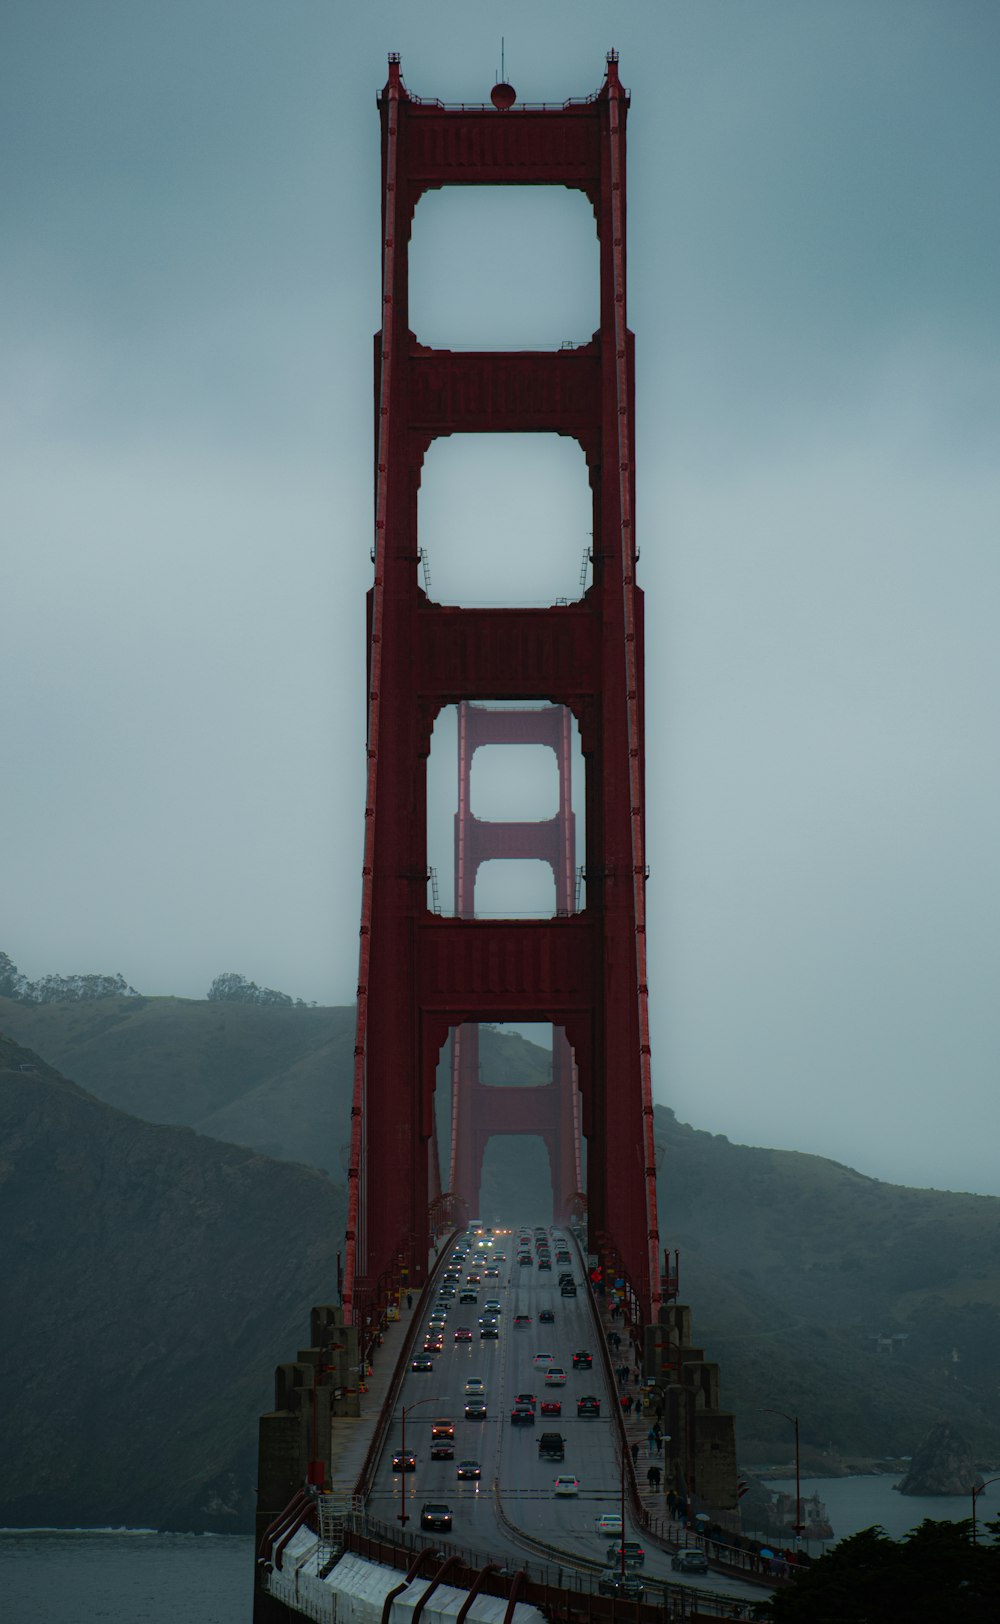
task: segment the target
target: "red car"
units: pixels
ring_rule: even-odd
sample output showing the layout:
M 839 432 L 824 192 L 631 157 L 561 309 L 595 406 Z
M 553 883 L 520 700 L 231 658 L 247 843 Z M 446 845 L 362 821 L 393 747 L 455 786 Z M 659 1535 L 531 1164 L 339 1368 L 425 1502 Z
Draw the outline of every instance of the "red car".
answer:
M 467 1327 L 458 1327 L 454 1334 L 454 1342 L 471 1342 L 473 1339 L 473 1334 L 471 1329 Z
M 546 1399 L 541 1401 L 540 1408 L 540 1412 L 542 1416 L 561 1416 L 561 1400 Z

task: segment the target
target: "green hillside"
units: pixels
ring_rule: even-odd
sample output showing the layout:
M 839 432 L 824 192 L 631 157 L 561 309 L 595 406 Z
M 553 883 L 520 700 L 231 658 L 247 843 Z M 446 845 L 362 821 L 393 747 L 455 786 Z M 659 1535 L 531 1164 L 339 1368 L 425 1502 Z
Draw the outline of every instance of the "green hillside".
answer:
M 0 1346 L 0 1436 L 4 1437 L 0 1520 L 4 1525 L 145 1526 L 230 1532 L 253 1526 L 257 1416 L 272 1403 L 274 1365 L 301 1345 L 311 1303 L 332 1299 L 344 1212 L 343 1194 L 325 1175 L 173 1127 L 154 1126 L 102 1103 L 11 1040 L 0 1037 L 0 1283 L 4 1328 Z

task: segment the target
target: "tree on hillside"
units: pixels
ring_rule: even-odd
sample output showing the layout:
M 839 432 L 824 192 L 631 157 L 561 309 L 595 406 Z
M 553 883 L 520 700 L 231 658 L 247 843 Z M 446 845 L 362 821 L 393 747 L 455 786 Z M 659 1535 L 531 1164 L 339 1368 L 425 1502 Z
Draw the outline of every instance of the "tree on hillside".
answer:
M 6 953 L 0 951 L 0 996 L 15 999 L 19 997 L 19 988 L 24 979 L 20 974 L 16 966 Z
M 290 995 L 268 988 L 261 988 L 255 983 L 236 973 L 224 973 L 214 978 L 206 997 L 210 1001 L 227 1001 L 265 1005 L 293 1006 L 294 1001 Z
M 27 1004 L 44 1004 L 58 1002 L 87 1001 L 118 996 L 139 997 L 137 990 L 127 983 L 121 973 L 114 976 L 97 974 L 62 976 L 49 974 L 32 983 L 21 973 L 6 953 L 0 952 L 0 995 Z
M 754 1608 L 754 1617 L 770 1624 L 900 1624 L 953 1624 L 995 1624 L 1000 1615 L 1000 1547 L 981 1530 L 978 1544 L 972 1542 L 970 1522 L 939 1522 L 928 1519 L 901 1541 L 893 1541 L 877 1525 L 839 1542 L 833 1550 L 795 1574 L 789 1586 Z M 1000 1533 L 1000 1522 L 987 1525 L 994 1538 Z

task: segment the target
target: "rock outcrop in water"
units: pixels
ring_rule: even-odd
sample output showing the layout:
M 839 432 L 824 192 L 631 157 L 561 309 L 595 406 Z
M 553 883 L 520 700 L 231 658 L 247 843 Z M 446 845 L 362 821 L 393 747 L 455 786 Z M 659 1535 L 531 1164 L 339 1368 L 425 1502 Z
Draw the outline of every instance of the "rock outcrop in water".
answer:
M 973 1488 L 981 1486 L 983 1480 L 975 1465 L 968 1442 L 950 1422 L 940 1422 L 934 1425 L 913 1457 L 909 1471 L 897 1488 L 903 1494 L 924 1496 L 943 1495 L 968 1496 Z

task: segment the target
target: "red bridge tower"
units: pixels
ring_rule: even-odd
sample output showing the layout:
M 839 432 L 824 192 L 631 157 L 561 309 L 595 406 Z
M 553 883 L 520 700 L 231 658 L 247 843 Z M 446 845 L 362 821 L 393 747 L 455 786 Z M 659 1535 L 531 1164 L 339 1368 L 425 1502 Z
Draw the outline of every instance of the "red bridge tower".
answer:
M 625 128 L 628 102 L 611 52 L 605 83 L 594 97 L 557 106 L 496 105 L 448 107 L 408 95 L 395 57 L 380 102 L 382 124 L 383 326 L 376 340 L 376 570 L 369 602 L 368 778 L 344 1305 L 346 1318 L 362 1325 L 402 1273 L 418 1284 L 426 1270 L 436 1067 L 448 1032 L 481 1021 L 544 1021 L 565 1034 L 575 1062 L 587 1149 L 587 1200 L 591 1244 L 604 1247 L 630 1284 L 644 1319 L 657 1320 L 661 1295 L 647 1005 L 641 594 L 635 582 L 633 338 L 626 325 Z M 553 352 L 458 353 L 420 345 L 408 326 L 408 244 L 415 205 L 427 189 L 460 184 L 534 184 L 582 189 L 594 206 L 600 247 L 600 327 L 587 345 Z M 437 435 L 527 431 L 572 435 L 585 452 L 593 498 L 593 582 L 579 601 L 540 609 L 462 609 L 435 604 L 418 584 L 417 498 L 424 455 Z M 526 731 L 568 711 L 577 721 L 586 769 L 586 903 L 576 912 L 568 818 L 562 814 L 547 825 L 458 826 L 462 875 L 453 919 L 427 908 L 426 764 L 435 717 L 449 704 L 462 707 L 470 752 L 502 726 Z M 562 1071 L 551 1089 L 476 1089 L 456 1081 L 460 1148 L 474 1162 L 482 1127 L 462 1137 L 462 1110 L 480 1114 L 493 1094 L 511 1129 L 543 1132 L 550 1147 L 556 1202 L 565 1203 L 575 1083 Z M 501 848 L 550 860 L 557 877 L 558 914 L 548 921 L 468 918 L 476 864 Z M 552 1093 L 548 1107 L 527 1097 Z M 490 710 L 500 700 L 523 709 Z

